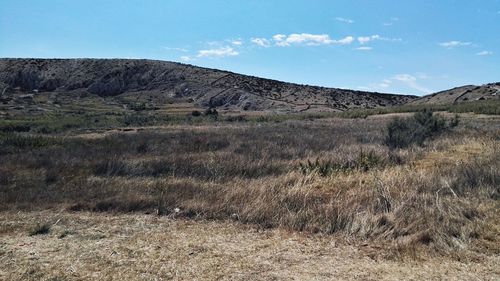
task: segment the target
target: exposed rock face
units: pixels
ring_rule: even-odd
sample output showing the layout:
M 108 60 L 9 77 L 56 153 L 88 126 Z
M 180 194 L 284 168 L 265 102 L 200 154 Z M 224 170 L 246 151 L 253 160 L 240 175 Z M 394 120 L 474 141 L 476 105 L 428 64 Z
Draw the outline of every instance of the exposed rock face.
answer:
M 34 91 L 59 93 L 78 92 L 85 92 L 103 97 L 115 97 L 123 95 L 149 95 L 161 102 L 166 98 L 190 100 L 200 107 L 215 107 L 233 110 L 244 110 L 255 111 L 266 110 L 289 111 L 319 111 L 344 110 L 352 108 L 370 108 L 403 104 L 415 99 L 417 97 L 409 96 L 384 94 L 300 85 L 242 75 L 224 71 L 203 68 L 171 62 L 146 60 L 98 59 L 0 59 L 0 83 L 21 92 L 30 92 Z

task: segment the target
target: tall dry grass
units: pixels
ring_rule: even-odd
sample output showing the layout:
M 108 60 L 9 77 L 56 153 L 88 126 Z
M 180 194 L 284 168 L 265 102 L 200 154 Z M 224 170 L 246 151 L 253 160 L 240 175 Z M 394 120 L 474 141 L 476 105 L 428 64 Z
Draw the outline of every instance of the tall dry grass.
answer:
M 266 227 L 281 227 L 293 230 L 327 233 L 341 233 L 361 238 L 389 242 L 400 249 L 411 249 L 418 246 L 444 253 L 465 248 L 498 250 L 498 235 L 494 233 L 498 223 L 493 214 L 498 213 L 500 156 L 497 128 L 485 126 L 480 121 L 464 124 L 438 137 L 427 140 L 423 146 L 414 146 L 404 149 L 390 149 L 384 143 L 388 118 L 375 118 L 363 120 L 338 119 L 310 121 L 294 121 L 278 124 L 216 125 L 157 131 L 141 131 L 135 134 L 120 134 L 91 139 L 83 139 L 78 137 L 34 140 L 28 135 L 15 134 L 16 141 L 5 142 L 0 151 L 0 201 L 2 210 L 56 208 L 63 206 L 72 211 L 84 210 L 130 212 L 137 211 L 180 217 L 211 219 L 231 219 Z M 318 159 L 338 164 L 359 162 L 360 151 L 368 152 L 379 160 L 368 168 L 355 165 L 326 174 L 321 174 L 314 170 L 304 174 L 299 167 L 303 161 Z M 482 132 L 478 138 L 475 129 Z

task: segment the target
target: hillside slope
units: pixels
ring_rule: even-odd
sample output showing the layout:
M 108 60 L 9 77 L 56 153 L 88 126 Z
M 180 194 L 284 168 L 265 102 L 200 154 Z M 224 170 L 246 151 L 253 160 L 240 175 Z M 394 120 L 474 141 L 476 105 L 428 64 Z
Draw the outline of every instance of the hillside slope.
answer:
M 473 85 L 469 85 L 455 88 L 435 93 L 415 100 L 410 102 L 410 104 L 448 104 L 471 101 L 486 100 L 500 100 L 500 83 L 492 83 L 479 86 Z
M 170 104 L 191 104 L 193 108 L 207 108 L 214 107 L 222 110 L 247 111 L 297 112 L 306 111 L 340 111 L 356 108 L 372 108 L 404 104 L 416 98 L 412 96 L 395 95 L 301 85 L 254 77 L 223 71 L 164 61 L 112 59 L 0 59 L 0 92 L 2 92 L 1 102 L 5 105 L 15 106 L 20 99 L 26 99 L 44 93 L 51 93 L 49 100 L 53 100 L 60 96 L 85 98 L 91 96 L 121 103 L 128 100 L 145 103 L 150 107 L 162 107 Z

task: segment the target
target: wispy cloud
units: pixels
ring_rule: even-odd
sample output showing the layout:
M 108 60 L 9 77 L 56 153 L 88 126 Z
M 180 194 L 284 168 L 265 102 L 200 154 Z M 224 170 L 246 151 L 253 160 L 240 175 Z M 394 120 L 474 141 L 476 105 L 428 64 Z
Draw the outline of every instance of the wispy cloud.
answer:
M 181 56 L 180 59 L 181 61 L 186 62 L 190 62 L 196 60 L 190 56 Z
M 475 54 L 478 56 L 486 56 L 493 55 L 493 52 L 489 51 L 482 51 Z
M 368 46 L 364 46 L 356 48 L 356 50 L 363 51 L 369 51 L 373 50 L 373 48 Z
M 393 80 L 401 82 L 405 84 L 409 87 L 418 91 L 424 94 L 429 94 L 433 92 L 433 91 L 425 87 L 420 85 L 418 82 L 418 78 L 409 74 L 397 74 L 399 75 L 395 75 L 392 79 Z
M 390 78 L 384 79 L 376 83 L 372 83 L 367 86 L 358 87 L 358 89 L 364 90 L 377 91 L 389 91 L 392 87 L 404 85 L 404 86 L 415 90 L 421 93 L 426 95 L 435 92 L 421 85 L 421 80 L 425 80 L 431 78 L 424 73 L 417 73 L 416 75 L 406 74 L 398 74 Z
M 239 46 L 243 45 L 243 41 L 240 39 L 236 40 L 232 40 L 231 43 L 231 44 L 235 46 Z
M 372 41 L 383 41 L 396 42 L 400 42 L 403 40 L 400 38 L 393 38 L 383 37 L 379 35 L 373 35 L 369 36 L 362 36 L 357 38 L 357 39 L 360 44 L 364 44 L 368 43 Z
M 271 45 L 271 41 L 265 38 L 251 38 L 251 41 L 252 43 L 261 47 L 270 47 Z
M 355 23 L 354 22 L 354 20 L 346 18 L 340 17 L 336 17 L 335 20 L 341 22 L 351 24 Z
M 198 53 L 197 57 L 201 58 L 205 57 L 212 58 L 235 56 L 239 56 L 239 52 L 232 48 L 232 47 L 227 46 L 219 48 L 203 50 L 198 51 Z
M 472 44 L 471 42 L 453 41 L 447 41 L 449 42 L 445 42 L 439 43 L 439 46 L 449 49 L 452 49 L 456 47 L 469 46 L 473 45 Z
M 339 44 L 343 45 L 350 44 L 354 41 L 354 37 L 350 36 L 337 40 L 332 39 L 328 34 L 316 34 L 303 33 L 299 34 L 292 34 L 288 35 L 280 34 L 273 35 L 273 39 L 276 45 L 282 47 L 294 45 L 300 45 L 315 46 L 324 45 Z

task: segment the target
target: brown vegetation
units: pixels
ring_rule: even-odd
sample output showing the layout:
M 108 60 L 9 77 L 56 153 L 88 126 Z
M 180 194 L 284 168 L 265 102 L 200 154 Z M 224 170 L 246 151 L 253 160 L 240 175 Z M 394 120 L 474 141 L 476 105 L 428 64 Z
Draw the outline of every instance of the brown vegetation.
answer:
M 196 221 L 140 214 L 126 214 L 112 215 L 104 213 L 80 212 L 70 213 L 47 210 L 39 212 L 0 212 L 0 280 L 160 280 L 465 280 L 498 280 L 500 276 L 500 255 L 479 255 L 474 259 L 455 260 L 444 257 L 426 257 L 417 261 L 407 258 L 388 259 L 381 256 L 386 252 L 385 245 L 380 243 L 366 243 L 333 235 L 327 235 L 293 232 L 281 229 L 260 230 L 237 222 L 200 220 Z M 51 223 L 51 231 L 48 235 L 30 236 L 26 235 L 32 225 L 47 221 Z
M 77 136 L 36 136 L 25 133 L 6 132 L 1 135 L 0 162 L 0 206 L 2 210 L 35 210 L 64 207 L 70 211 L 127 212 L 141 212 L 199 219 L 235 220 L 268 228 L 277 227 L 314 233 L 341 233 L 351 237 L 386 243 L 401 253 L 414 253 L 425 249 L 443 254 L 452 254 L 465 250 L 499 253 L 498 219 L 495 215 L 498 211 L 500 163 L 498 128 L 483 125 L 482 120 L 470 120 L 440 135 L 404 149 L 392 149 L 385 145 L 388 124 L 392 118 L 370 118 L 366 119 L 328 119 L 313 121 L 289 121 L 282 123 L 255 123 L 221 124 L 126 132 L 89 139 Z M 301 169 L 301 164 L 309 161 L 321 168 Z M 322 172 L 324 163 L 330 163 L 326 173 Z

